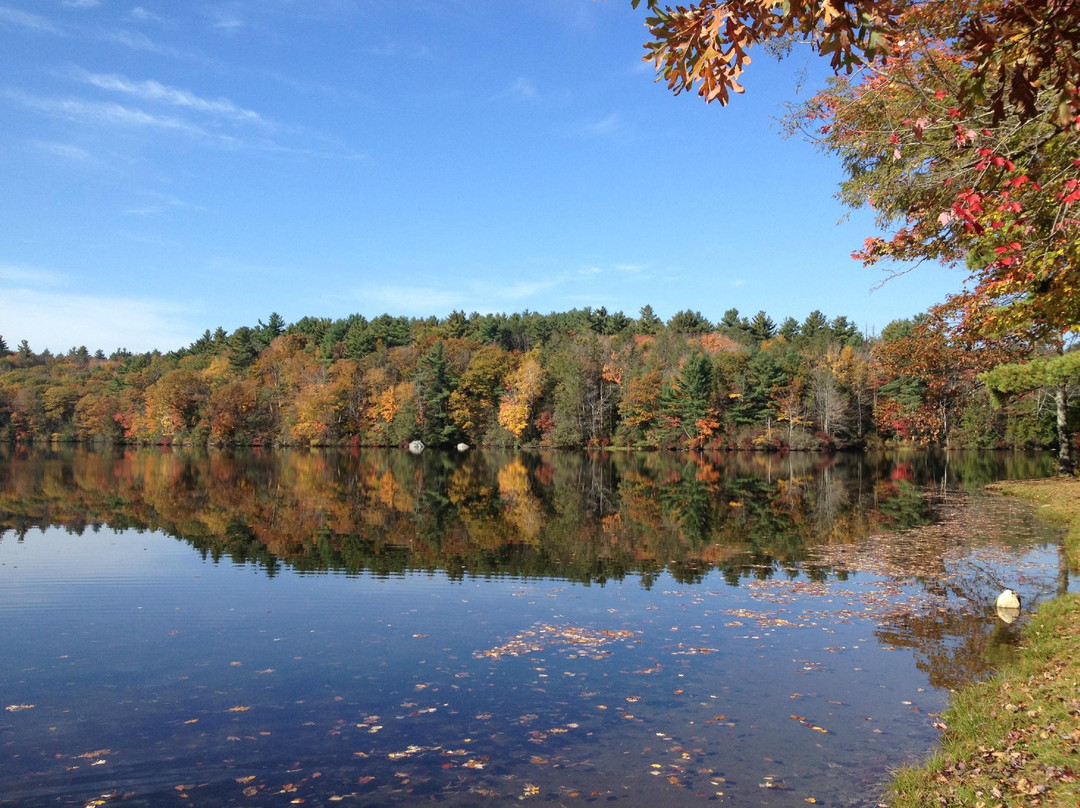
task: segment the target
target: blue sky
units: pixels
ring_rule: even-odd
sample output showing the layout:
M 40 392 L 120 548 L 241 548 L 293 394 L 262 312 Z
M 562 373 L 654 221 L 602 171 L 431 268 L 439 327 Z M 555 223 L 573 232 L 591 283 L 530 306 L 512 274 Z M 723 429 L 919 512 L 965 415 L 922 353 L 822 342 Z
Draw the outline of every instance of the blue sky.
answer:
M 725 108 L 669 93 L 640 59 L 648 33 L 629 0 L 257 0 L 167 2 L 111 0 L 0 0 L 0 333 L 11 347 L 26 338 L 33 349 L 176 349 L 219 325 L 230 331 L 278 311 L 289 323 L 303 316 L 447 315 L 452 311 L 554 311 L 601 305 L 634 316 L 647 303 L 664 319 L 682 309 L 698 310 L 715 321 L 731 306 L 750 316 L 762 308 L 776 320 L 820 309 L 878 331 L 891 320 L 921 312 L 960 286 L 962 273 L 923 265 L 871 293 L 882 275 L 849 258 L 873 228 L 869 213 L 846 214 L 833 197 L 841 173 L 833 160 L 778 132 L 782 103 L 799 99 L 798 83 L 820 81 L 824 67 L 804 50 L 780 63 L 761 53 L 746 75 L 747 93 Z

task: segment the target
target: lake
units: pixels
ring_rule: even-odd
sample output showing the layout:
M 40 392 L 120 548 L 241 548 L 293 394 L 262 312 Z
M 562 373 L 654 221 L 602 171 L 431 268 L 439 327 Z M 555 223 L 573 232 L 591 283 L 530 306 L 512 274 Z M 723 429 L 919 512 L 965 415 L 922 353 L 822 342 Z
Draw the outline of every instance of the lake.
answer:
M 1058 535 L 1017 502 L 980 495 L 982 485 L 995 479 L 1052 475 L 1050 455 L 977 453 L 828 456 L 438 452 L 101 449 L 0 447 L 0 606 L 4 627 L 0 675 L 0 803 L 5 806 L 258 806 L 552 804 L 791 806 L 874 806 L 891 769 L 933 750 L 950 690 L 988 674 L 1009 657 L 1025 620 L 1005 624 L 993 612 L 993 598 L 1006 585 L 1021 591 L 1026 613 L 1072 585 L 1059 559 Z

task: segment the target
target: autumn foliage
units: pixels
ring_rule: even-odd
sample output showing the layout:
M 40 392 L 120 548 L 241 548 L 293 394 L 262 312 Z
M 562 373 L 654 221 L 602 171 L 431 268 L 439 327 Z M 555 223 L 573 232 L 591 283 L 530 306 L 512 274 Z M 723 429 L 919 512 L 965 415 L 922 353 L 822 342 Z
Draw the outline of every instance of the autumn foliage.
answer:
M 977 375 L 1016 354 L 1011 343 L 969 345 L 952 336 L 940 321 L 923 317 L 891 324 L 879 338 L 860 334 L 845 316 L 830 320 L 816 311 L 800 322 L 788 317 L 778 328 L 763 312 L 748 319 L 729 309 L 716 325 L 697 312 L 674 317 L 666 325 L 585 310 L 549 315 L 452 316 L 444 320 L 321 321 L 313 318 L 205 335 L 185 349 L 169 353 L 91 355 L 81 348 L 59 357 L 24 346 L 0 358 L 0 437 L 8 441 L 220 445 L 401 445 L 419 438 L 429 445 L 621 446 L 639 448 L 809 450 L 865 447 L 891 442 L 991 446 L 1051 446 L 1054 427 L 1038 393 L 1013 395 L 1004 409 L 995 410 Z M 372 325 L 381 336 L 366 339 Z

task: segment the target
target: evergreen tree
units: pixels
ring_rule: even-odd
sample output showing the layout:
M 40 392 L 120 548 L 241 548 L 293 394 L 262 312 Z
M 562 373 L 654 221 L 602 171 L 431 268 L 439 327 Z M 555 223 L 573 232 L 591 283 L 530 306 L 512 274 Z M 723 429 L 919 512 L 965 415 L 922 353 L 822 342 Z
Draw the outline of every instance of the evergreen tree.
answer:
M 252 329 L 246 326 L 242 326 L 233 332 L 228 341 L 228 346 L 230 350 L 230 362 L 236 369 L 245 369 L 251 366 L 259 356 L 260 349 Z
M 89 351 L 85 345 L 73 347 L 68 351 L 67 358 L 78 367 L 85 367 L 89 364 L 90 355 Z
M 459 433 L 450 413 L 449 401 L 456 386 L 449 360 L 445 357 L 443 341 L 436 341 L 421 359 L 417 371 L 416 381 L 419 406 L 419 438 L 428 446 L 444 446 L 453 444 L 457 440 Z
M 759 343 L 772 338 L 776 333 L 776 327 L 774 321 L 763 311 L 759 311 L 750 321 L 748 330 L 750 335 L 755 342 Z
M 490 314 L 481 316 L 477 324 L 477 337 L 483 344 L 502 344 L 503 330 L 502 323 L 497 315 Z
M 793 341 L 800 333 L 800 325 L 794 317 L 788 316 L 781 324 L 778 334 L 782 336 L 789 342 Z
M 664 413 L 676 423 L 681 434 L 682 442 L 688 446 L 695 446 L 702 430 L 701 423 L 709 413 L 712 376 L 711 361 L 702 353 L 693 353 L 684 361 L 678 377 L 664 387 L 661 396 L 661 407 Z
M 301 334 L 307 337 L 312 344 L 321 345 L 325 336 L 331 325 L 332 321 L 328 318 L 321 318 L 306 316 L 287 327 L 285 333 L 290 334 Z
M 469 328 L 469 322 L 463 310 L 454 310 L 446 319 L 442 321 L 441 326 L 444 335 L 449 338 L 462 338 L 467 335 Z
M 740 342 L 746 342 L 749 330 L 749 324 L 745 317 L 740 317 L 738 309 L 733 307 L 725 311 L 718 325 L 720 331 L 726 335 Z
M 802 337 L 806 342 L 815 346 L 820 345 L 823 341 L 827 341 L 828 333 L 828 321 L 824 314 L 818 310 L 814 310 L 807 316 L 802 325 L 801 330 Z
M 272 312 L 268 319 L 267 324 L 263 327 L 271 341 L 285 332 L 286 324 L 281 315 L 276 312 Z
M 832 335 L 832 339 L 837 342 L 842 346 L 860 347 L 863 343 L 862 336 L 858 330 L 857 326 L 845 316 L 838 316 L 832 320 L 829 327 Z
M 667 326 L 672 332 L 683 334 L 702 334 L 711 331 L 713 327 L 711 322 L 698 311 L 684 310 L 676 313 L 668 322 Z
M 769 410 L 774 390 L 785 383 L 785 373 L 770 352 L 762 351 L 757 353 L 748 361 L 742 380 L 741 389 L 729 408 L 729 416 L 735 424 L 752 425 L 763 422 Z
M 198 355 L 211 352 L 213 349 L 213 338 L 209 329 L 206 329 L 201 337 L 190 345 L 188 351 L 193 354 Z
M 639 310 L 639 317 L 636 323 L 636 328 L 639 333 L 644 334 L 656 334 L 664 324 L 655 313 L 651 305 L 647 304 Z

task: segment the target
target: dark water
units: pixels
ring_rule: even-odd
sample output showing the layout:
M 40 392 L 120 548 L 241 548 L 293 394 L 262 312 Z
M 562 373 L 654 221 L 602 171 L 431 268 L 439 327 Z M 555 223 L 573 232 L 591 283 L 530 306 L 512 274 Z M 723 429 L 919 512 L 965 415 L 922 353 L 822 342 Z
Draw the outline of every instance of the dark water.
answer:
M 0 451 L 0 707 L 0 806 L 473 805 L 524 801 L 642 806 L 712 803 L 740 806 L 874 805 L 889 770 L 932 749 L 949 689 L 990 672 L 1008 656 L 1020 624 L 1005 625 L 992 614 L 992 598 L 1005 584 L 1021 590 L 1027 608 L 1069 586 L 1058 562 L 1057 536 L 1017 503 L 977 495 L 991 479 L 1051 474 L 1054 460 L 1045 456 L 977 454 L 863 457 L 517 454 L 412 455 L 402 453 Z

